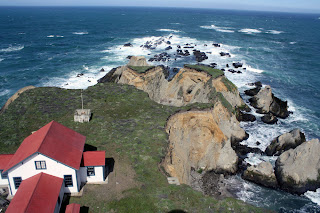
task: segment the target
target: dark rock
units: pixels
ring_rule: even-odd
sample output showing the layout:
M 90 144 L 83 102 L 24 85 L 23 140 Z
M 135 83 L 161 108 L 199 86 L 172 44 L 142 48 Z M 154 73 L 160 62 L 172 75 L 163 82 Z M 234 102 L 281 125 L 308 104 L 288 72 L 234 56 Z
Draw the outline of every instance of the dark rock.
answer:
M 77 74 L 77 77 L 80 77 L 84 75 L 83 73 L 79 73 L 81 74 Z
M 130 43 L 126 43 L 125 45 L 124 43 L 124 47 L 132 47 L 134 46 Z
M 228 53 L 224 52 L 220 52 L 220 56 L 226 56 L 230 57 L 232 56 Z
M 238 62 L 237 63 L 233 63 L 233 66 L 236 68 L 242 67 L 244 65 L 242 63 Z
M 165 50 L 169 50 L 173 48 L 170 46 L 169 46 L 165 48 Z
M 266 154 L 270 156 L 274 155 L 278 156 L 284 152 L 290 149 L 294 149 L 295 148 L 301 144 L 306 141 L 306 139 L 304 133 L 301 132 L 300 129 L 295 129 L 287 133 L 285 133 L 272 140 L 271 144 L 267 147 L 266 152 Z
M 228 197 L 235 197 L 229 190 L 228 185 L 229 184 L 225 182 L 225 178 L 226 178 L 230 175 L 226 174 L 222 174 L 216 173 L 212 171 L 213 172 L 208 172 L 203 175 L 202 180 L 202 189 L 204 193 L 204 194 L 212 196 L 217 199 L 219 200 L 224 199 Z
M 254 115 L 242 112 L 241 110 L 237 109 L 236 112 L 236 117 L 239 122 L 243 121 L 244 122 L 253 122 L 257 119 L 256 118 Z
M 270 112 L 272 113 L 278 117 L 283 118 L 287 118 L 289 116 L 290 112 L 289 113 L 288 108 L 287 101 L 282 101 L 282 100 L 278 98 L 273 95 L 273 101 L 271 105 L 270 106 Z
M 196 60 L 197 62 L 201 62 L 209 58 L 208 57 L 206 54 L 206 53 L 196 50 L 194 51 L 193 52 L 194 56 L 195 54 Z
M 256 145 L 260 146 L 258 145 L 262 144 L 258 141 L 256 143 Z
M 178 47 L 176 48 L 181 49 L 181 46 L 179 45 L 176 46 Z
M 258 94 L 258 93 L 261 89 L 261 87 L 255 87 L 255 88 L 247 90 L 244 91 L 246 95 L 250 96 L 254 96 Z
M 169 45 L 172 43 L 169 41 L 165 42 Z
M 262 88 L 260 87 L 262 87 L 262 83 L 259 81 L 258 81 L 254 83 L 248 83 L 249 86 L 254 86 Z
M 229 68 L 229 64 L 226 64 L 226 67 Z
M 220 47 L 220 44 L 215 43 L 211 44 L 215 47 Z
M 126 58 L 130 60 L 132 57 L 133 56 L 127 56 Z
M 114 84 L 115 80 L 120 76 L 118 75 L 114 75 L 114 74 L 118 67 L 116 68 L 114 68 L 110 71 L 103 77 L 98 80 L 97 82 L 100 83 L 113 82 Z
M 178 73 L 179 71 L 179 69 L 177 68 L 173 68 L 173 73 Z
M 101 68 L 100 72 L 104 72 L 105 71 L 104 68 Z
M 249 147 L 245 145 L 239 144 L 241 143 L 237 140 L 234 140 L 232 137 L 231 142 L 231 146 L 235 151 L 240 158 L 244 158 L 242 157 L 246 155 L 249 153 L 255 153 L 260 154 L 264 153 L 258 148 L 255 148 Z
M 232 73 L 236 73 L 236 71 L 232 69 L 227 70 Z
M 276 117 L 271 113 L 269 113 L 265 115 L 260 119 L 265 123 L 269 124 L 273 124 L 277 123 L 278 120 L 277 117 Z

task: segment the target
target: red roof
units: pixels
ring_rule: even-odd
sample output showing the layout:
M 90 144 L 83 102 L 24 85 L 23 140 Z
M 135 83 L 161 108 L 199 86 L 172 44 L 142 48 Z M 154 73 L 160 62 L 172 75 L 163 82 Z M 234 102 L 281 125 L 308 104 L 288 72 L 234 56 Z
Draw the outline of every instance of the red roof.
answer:
M 68 205 L 67 205 L 65 213 L 79 213 L 80 211 L 80 204 L 77 204 L 73 203 Z
M 13 156 L 13 154 L 4 154 L 0 155 L 0 170 L 4 170 L 4 169 L 7 165 Z
M 83 152 L 83 156 L 81 164 L 81 166 L 104 166 L 105 164 L 105 151 L 85 151 L 87 152 Z
M 80 165 L 86 137 L 78 133 L 73 130 L 62 125 L 54 121 L 53 121 L 41 128 L 33 134 L 27 137 L 22 143 L 16 152 L 7 165 L 4 170 L 6 171 L 11 168 L 18 164 L 27 158 L 35 153 L 40 153 L 44 155 L 60 162 L 73 168 L 78 170 L 80 167 Z
M 17 192 L 16 193 L 6 211 L 8 213 L 33 213 L 37 212 L 46 213 L 50 213 L 54 212 L 63 182 L 63 179 L 43 173 L 40 173 L 27 179 L 22 181 Z

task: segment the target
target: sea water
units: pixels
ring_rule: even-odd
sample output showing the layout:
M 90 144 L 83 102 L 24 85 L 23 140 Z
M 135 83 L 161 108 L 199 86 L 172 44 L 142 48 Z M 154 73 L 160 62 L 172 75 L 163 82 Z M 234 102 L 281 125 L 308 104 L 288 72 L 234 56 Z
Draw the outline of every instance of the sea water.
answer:
M 264 150 L 273 138 L 294 128 L 300 128 L 306 135 L 307 139 L 319 138 L 320 134 L 320 56 L 320 23 L 319 14 L 300 14 L 220 10 L 163 8 L 87 7 L 1 7 L 0 11 L 0 104 L 3 105 L 9 97 L 22 87 L 30 85 L 38 86 L 54 86 L 71 89 L 78 88 L 86 88 L 93 85 L 112 68 L 126 64 L 128 55 L 143 55 L 148 59 L 159 53 L 166 52 L 171 55 L 171 60 L 164 62 L 153 62 L 154 65 L 163 64 L 172 68 L 181 67 L 186 63 L 197 63 L 190 48 L 191 56 L 178 58 L 174 56 L 179 45 L 191 44 L 196 49 L 206 52 L 209 58 L 201 63 L 217 63 L 217 68 L 226 69 L 226 65 L 241 61 L 246 69 L 240 74 L 225 73 L 227 77 L 235 83 L 246 102 L 248 98 L 242 93 L 249 88 L 248 84 L 259 80 L 265 85 L 271 85 L 275 96 L 288 101 L 289 109 L 293 114 L 286 119 L 280 119 L 277 125 L 268 125 L 261 122 L 260 115 L 253 112 L 258 119 L 251 123 L 241 123 L 241 125 L 250 135 L 249 139 L 242 143 Z M 267 189 L 243 180 L 238 175 L 228 180 L 239 199 L 258 206 L 282 212 L 320 212 L 320 189 L 315 192 L 308 192 L 301 196 L 292 195 L 281 191 Z M 252 164 L 257 164 L 263 160 L 273 162 L 277 159 L 250 153 L 246 161 Z M 149 41 L 156 48 L 148 49 L 140 46 Z M 229 52 L 232 57 L 220 57 L 220 52 Z M 171 42 L 172 50 L 164 51 L 168 47 L 167 41 Z M 131 42 L 132 47 L 124 47 L 123 44 Z M 221 47 L 214 47 L 212 43 L 219 43 Z

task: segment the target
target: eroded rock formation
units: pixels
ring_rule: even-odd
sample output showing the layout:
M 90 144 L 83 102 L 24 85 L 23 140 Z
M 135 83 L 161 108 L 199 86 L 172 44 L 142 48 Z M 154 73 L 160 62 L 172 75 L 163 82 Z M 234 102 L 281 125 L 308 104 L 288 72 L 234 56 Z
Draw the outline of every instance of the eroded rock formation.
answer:
M 181 183 L 190 184 L 190 174 L 191 168 L 198 170 L 210 171 L 212 170 L 219 173 L 235 173 L 237 169 L 238 158 L 230 143 L 231 137 L 236 137 L 239 141 L 247 136 L 244 130 L 240 128 L 240 126 L 234 115 L 230 113 L 220 102 L 217 102 L 212 110 L 198 111 L 199 110 L 178 113 L 170 117 L 167 123 L 166 130 L 169 136 L 169 145 L 168 152 L 163 162 L 163 166 L 167 173 L 174 177 L 177 177 Z

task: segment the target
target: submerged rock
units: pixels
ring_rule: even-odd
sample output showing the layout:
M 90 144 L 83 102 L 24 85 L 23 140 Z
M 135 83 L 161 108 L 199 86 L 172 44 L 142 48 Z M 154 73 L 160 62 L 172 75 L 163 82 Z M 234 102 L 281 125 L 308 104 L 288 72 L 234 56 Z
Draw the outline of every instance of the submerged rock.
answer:
M 301 144 L 306 141 L 306 139 L 304 133 L 301 132 L 300 129 L 294 129 L 294 130 L 279 136 L 273 140 L 272 141 L 270 145 L 267 148 L 265 152 L 266 152 L 266 154 L 270 156 L 275 155 L 277 156 L 290 149 L 294 149 L 295 148 Z
M 320 188 L 320 177 L 319 173 L 320 169 L 320 143 L 318 139 L 314 139 L 303 143 L 294 149 L 288 150 L 281 154 L 277 160 L 275 169 L 278 182 L 281 188 L 292 193 L 302 194 L 309 190 L 314 191 L 318 188 Z
M 277 180 L 275 175 L 274 170 L 270 162 L 263 162 L 255 166 L 256 165 L 248 167 L 243 174 L 243 179 L 254 182 L 255 183 L 266 187 L 273 188 L 277 188 L 278 186 Z

